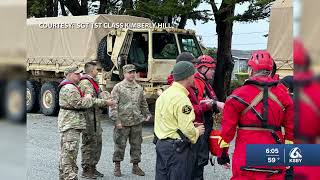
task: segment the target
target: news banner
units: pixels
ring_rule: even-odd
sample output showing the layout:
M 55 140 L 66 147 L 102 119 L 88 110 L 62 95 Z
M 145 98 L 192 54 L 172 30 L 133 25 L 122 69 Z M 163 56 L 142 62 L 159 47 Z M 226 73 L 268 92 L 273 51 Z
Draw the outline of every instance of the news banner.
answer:
M 248 166 L 320 166 L 320 144 L 248 144 L 246 147 L 246 162 Z

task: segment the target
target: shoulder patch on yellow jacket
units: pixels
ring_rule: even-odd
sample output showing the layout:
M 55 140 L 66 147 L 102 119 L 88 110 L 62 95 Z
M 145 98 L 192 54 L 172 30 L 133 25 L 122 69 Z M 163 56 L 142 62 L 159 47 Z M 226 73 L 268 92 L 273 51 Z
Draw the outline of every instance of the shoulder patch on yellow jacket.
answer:
M 192 109 L 192 107 L 188 105 L 184 105 L 182 108 L 182 113 L 186 114 L 190 114 Z

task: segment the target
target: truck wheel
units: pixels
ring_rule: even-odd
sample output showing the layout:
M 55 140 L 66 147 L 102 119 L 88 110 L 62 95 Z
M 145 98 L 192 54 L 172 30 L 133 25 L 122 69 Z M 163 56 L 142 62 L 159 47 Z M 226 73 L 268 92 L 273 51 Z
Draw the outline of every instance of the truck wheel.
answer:
M 40 88 L 41 84 L 37 81 L 33 80 L 28 80 L 26 84 L 26 108 L 28 113 L 31 112 L 38 112 L 40 108 L 39 104 Z
M 105 71 L 110 71 L 114 65 L 112 61 L 111 62 L 111 58 L 107 53 L 107 36 L 103 38 L 100 42 L 98 47 L 97 56 L 100 63 L 102 67 Z
M 57 114 L 59 110 L 59 98 L 58 83 L 56 82 L 47 82 L 43 84 L 41 88 L 41 92 L 40 105 L 41 111 L 44 115 L 51 116 L 57 115 Z
M 9 82 L 8 83 L 5 89 L 5 95 L 6 99 L 5 100 L 5 110 L 6 118 L 10 121 L 16 123 L 22 123 L 26 122 L 26 111 L 25 94 L 26 86 L 25 81 L 15 80 Z

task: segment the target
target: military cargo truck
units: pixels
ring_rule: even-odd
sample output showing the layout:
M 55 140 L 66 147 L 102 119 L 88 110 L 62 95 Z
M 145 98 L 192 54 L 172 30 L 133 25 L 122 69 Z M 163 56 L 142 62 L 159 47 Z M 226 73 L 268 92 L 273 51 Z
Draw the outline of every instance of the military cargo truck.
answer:
M 25 3 L 18 0 L 14 0 L 10 1 L 0 1 L 0 20 L 1 24 L 0 33 L 0 92 L 1 99 L 0 104 L 0 118 L 16 122 L 25 122 L 26 118 L 25 103 L 25 53 L 26 55 L 25 44 L 26 37 L 25 30 L 25 20 L 26 12 Z
M 271 10 L 270 21 L 269 25 L 268 46 L 267 48 L 277 65 L 277 73 L 282 77 L 289 75 L 293 75 L 293 55 L 292 57 L 293 52 L 292 48 L 293 38 L 293 9 L 292 0 L 276 0 L 273 4 Z
M 193 53 L 195 57 L 202 55 L 202 51 L 195 35 L 194 31 L 171 28 L 163 24 L 159 27 L 155 27 L 149 19 L 124 15 L 96 15 L 92 16 L 80 16 L 60 17 L 27 19 L 27 70 L 28 76 L 26 97 L 27 101 L 27 112 L 35 112 L 39 110 L 46 115 L 56 115 L 59 109 L 58 102 L 58 84 L 63 78 L 63 72 L 66 67 L 73 65 L 83 67 L 86 62 L 95 60 L 99 62 L 99 83 L 102 89 L 110 91 L 116 83 L 123 79 L 122 67 L 126 64 L 134 64 L 137 69 L 137 82 L 144 87 L 144 91 L 151 109 L 152 110 L 156 99 L 166 86 L 166 80 L 174 65 L 176 56 L 181 52 L 187 51 Z M 131 27 L 126 26 L 124 23 L 130 23 Z M 126 28 L 116 28 L 124 26 Z

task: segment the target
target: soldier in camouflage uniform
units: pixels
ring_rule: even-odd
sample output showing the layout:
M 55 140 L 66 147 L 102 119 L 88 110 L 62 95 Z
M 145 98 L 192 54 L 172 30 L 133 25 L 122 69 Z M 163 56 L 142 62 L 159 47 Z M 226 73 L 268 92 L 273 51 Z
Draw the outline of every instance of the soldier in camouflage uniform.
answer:
M 143 88 L 135 82 L 136 69 L 134 65 L 128 64 L 123 67 L 124 77 L 125 79 L 114 87 L 111 93 L 112 98 L 116 101 L 116 105 L 110 109 L 110 116 L 113 121 L 115 121 L 114 135 L 113 135 L 115 147 L 114 146 L 115 151 L 113 155 L 113 161 L 115 164 L 114 175 L 119 177 L 121 174 L 120 166 L 120 162 L 123 161 L 126 145 L 127 139 L 129 139 L 130 149 L 131 163 L 133 163 L 132 173 L 140 176 L 144 176 L 146 174 L 139 168 L 138 164 L 141 160 L 142 129 L 142 124 L 143 120 L 148 121 L 151 117 L 146 100 L 143 94 Z
M 80 70 L 76 67 L 70 67 L 65 70 L 66 79 L 60 83 L 59 101 L 60 109 L 58 117 L 58 124 L 60 135 L 60 146 L 59 169 L 60 171 L 59 178 L 65 180 L 77 180 L 78 166 L 77 168 L 76 161 L 79 147 L 80 135 L 82 131 L 86 128 L 86 122 L 84 114 L 85 108 L 89 108 L 95 105 L 104 106 L 106 107 L 110 102 L 110 101 L 94 98 L 89 95 L 84 96 L 80 89 L 76 84 L 80 81 Z
M 82 161 L 81 163 L 83 170 L 81 177 L 85 178 L 94 179 L 97 177 L 103 177 L 103 174 L 96 170 L 96 166 L 100 159 L 102 147 L 102 127 L 101 129 L 102 110 L 98 107 L 93 107 L 86 110 L 85 116 L 86 120 L 86 128 L 82 134 L 82 144 L 81 148 L 82 156 Z M 96 62 L 89 62 L 85 64 L 84 70 L 86 74 L 82 76 L 79 84 L 80 90 L 85 94 L 83 95 L 89 94 L 93 97 L 100 98 L 104 94 L 102 93 L 108 94 L 108 92 L 101 92 L 99 85 L 95 79 L 98 73 L 97 66 Z M 110 96 L 104 98 L 110 98 Z

